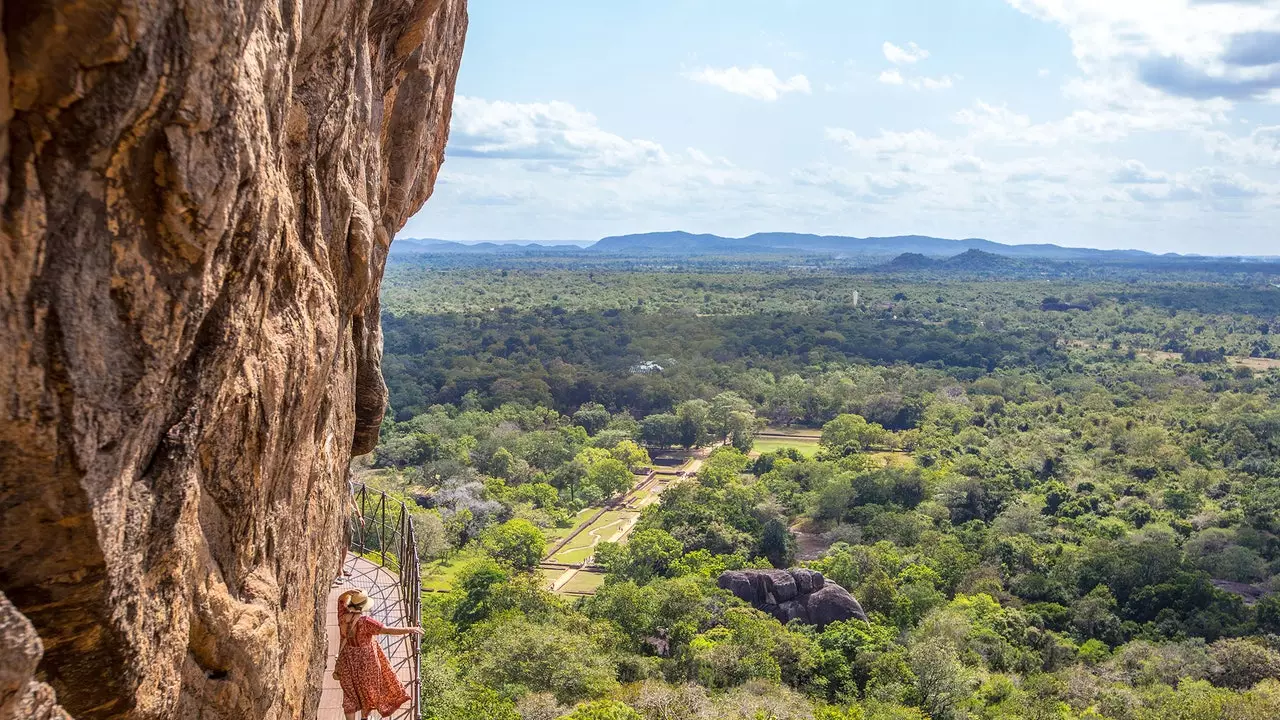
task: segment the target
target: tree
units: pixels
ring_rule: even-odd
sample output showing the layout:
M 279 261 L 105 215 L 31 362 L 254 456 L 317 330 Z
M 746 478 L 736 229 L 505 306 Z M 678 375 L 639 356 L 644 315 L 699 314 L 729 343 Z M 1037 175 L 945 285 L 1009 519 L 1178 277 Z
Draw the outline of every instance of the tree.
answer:
M 711 401 L 707 410 L 707 430 L 714 437 L 722 439 L 731 435 L 738 426 L 745 421 L 748 426 L 754 426 L 755 412 L 751 404 L 736 393 L 731 391 L 718 394 Z
M 573 415 L 572 420 L 574 424 L 585 429 L 590 436 L 594 436 L 608 425 L 611 419 L 611 415 L 605 407 L 597 403 L 591 403 L 583 404 Z
M 915 688 L 919 704 L 934 720 L 949 720 L 959 715 L 960 706 L 969 693 L 973 680 L 972 675 L 961 662 L 955 649 L 940 638 L 926 638 L 912 644 L 908 657 L 909 666 L 916 679 Z
M 1223 639 L 1214 643 L 1210 648 L 1210 655 L 1217 665 L 1212 679 L 1215 684 L 1240 690 L 1251 688 L 1260 681 L 1270 678 L 1280 678 L 1280 654 L 1258 641 L 1251 639 Z
M 754 444 L 754 434 L 757 420 L 754 414 L 739 411 L 735 411 L 729 414 L 727 425 L 729 441 L 734 448 L 744 453 L 749 452 Z
M 627 489 L 632 485 L 634 478 L 627 466 L 620 461 L 611 457 L 588 465 L 586 482 L 599 489 L 604 497 L 610 497 Z
M 584 483 L 597 489 L 601 497 L 610 497 L 629 488 L 633 482 L 633 477 L 626 464 L 615 458 L 611 451 L 600 448 L 585 448 L 575 457 L 575 462 L 581 464 L 585 469 Z
M 707 436 L 707 425 L 709 405 L 705 400 L 696 399 L 682 402 L 676 409 L 676 415 L 679 421 L 679 444 L 687 448 L 698 446 L 705 444 Z
M 643 720 L 642 716 L 628 705 L 612 700 L 601 700 L 580 705 L 567 715 L 562 716 L 559 720 Z
M 782 520 L 778 518 L 772 518 L 764 524 L 760 545 L 760 554 L 767 558 L 775 568 L 786 568 L 794 561 L 795 548 L 795 538 Z
M 492 527 L 485 531 L 482 537 L 482 544 L 490 555 L 518 570 L 527 571 L 536 566 L 541 558 L 546 545 L 546 540 L 541 530 L 528 520 L 517 518 Z
M 617 636 L 602 624 L 577 623 L 576 627 L 552 622 L 539 622 L 511 613 L 475 629 L 469 643 L 473 649 L 466 657 L 474 676 L 503 693 L 514 696 L 532 692 L 551 692 L 562 703 L 572 703 L 606 694 L 617 687 L 615 659 L 610 646 Z
M 635 468 L 647 466 L 652 462 L 647 451 L 636 444 L 633 440 L 627 439 L 619 442 L 610 449 L 610 454 L 629 468 Z
M 597 562 L 612 574 L 643 584 L 657 577 L 667 576 L 674 562 L 680 558 L 684 549 L 682 543 L 666 531 L 659 529 L 636 530 L 624 546 L 613 543 L 602 543 L 597 550 Z
M 679 443 L 681 439 L 681 423 L 679 418 L 675 415 L 667 413 L 648 415 L 641 423 L 640 434 L 641 441 L 650 446 L 662 448 L 669 448 Z
M 886 441 L 890 433 L 877 423 L 869 423 L 862 416 L 854 414 L 843 414 L 824 425 L 820 441 L 820 445 L 835 457 L 863 452 Z
M 451 620 L 462 630 L 487 618 L 494 609 L 492 600 L 497 588 L 508 579 L 508 573 L 490 559 L 466 567 L 459 574 L 454 586 L 455 601 Z

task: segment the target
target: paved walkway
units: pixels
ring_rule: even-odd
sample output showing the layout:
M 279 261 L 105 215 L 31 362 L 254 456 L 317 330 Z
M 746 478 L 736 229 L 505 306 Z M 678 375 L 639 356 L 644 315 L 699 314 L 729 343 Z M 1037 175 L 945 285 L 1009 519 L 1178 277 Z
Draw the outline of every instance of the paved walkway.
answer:
M 328 645 L 318 720 L 340 720 L 345 717 L 342 712 L 342 694 L 339 684 L 332 676 L 339 643 L 339 634 L 336 603 L 339 595 L 347 589 L 360 588 L 374 600 L 369 615 L 387 625 L 405 625 L 397 576 L 375 563 L 348 553 L 344 568 L 350 575 L 349 580 L 332 588 L 326 601 L 326 630 Z M 379 641 L 401 681 L 408 686 L 410 695 L 415 694 L 409 683 L 415 681 L 412 662 L 413 645 L 411 636 L 377 636 Z M 409 702 L 392 717 L 398 720 L 409 720 L 414 716 Z

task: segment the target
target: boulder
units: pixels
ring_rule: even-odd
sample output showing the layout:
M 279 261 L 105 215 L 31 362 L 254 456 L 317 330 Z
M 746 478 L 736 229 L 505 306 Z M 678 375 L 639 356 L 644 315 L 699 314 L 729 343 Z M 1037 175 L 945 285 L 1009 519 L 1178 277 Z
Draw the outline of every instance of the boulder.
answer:
M 809 617 L 807 609 L 801 601 L 796 600 L 792 600 L 783 603 L 779 606 L 778 611 L 775 616 L 779 621 L 785 624 L 793 620 L 799 620 L 803 622 L 809 622 Z
M 857 600 L 844 588 L 833 583 L 825 583 L 822 588 L 806 596 L 805 603 L 810 622 L 820 628 L 834 622 L 856 619 L 867 621 L 867 617 Z
M 771 593 L 778 603 L 786 602 L 795 599 L 797 595 L 797 584 L 791 573 L 785 570 L 765 570 L 762 574 L 767 592 Z
M 827 582 L 821 572 L 805 569 L 777 570 L 769 569 L 748 569 L 721 573 L 717 584 L 758 609 L 773 616 L 783 623 L 796 620 L 817 625 L 821 627 L 833 622 L 855 618 L 866 620 L 866 616 L 859 604 L 848 591 L 834 583 Z
M 823 587 L 825 580 L 821 572 L 808 569 L 801 568 L 789 571 L 795 582 L 798 594 L 805 595 L 809 594 Z
M 742 600 L 749 603 L 756 604 L 758 596 L 755 587 L 746 573 L 739 571 L 727 571 L 720 575 L 717 582 L 719 587 L 729 591 Z
M 769 592 L 766 580 L 763 574 L 758 570 L 744 571 L 748 576 L 755 590 L 756 598 L 752 604 L 758 605 L 771 602 L 769 599 Z

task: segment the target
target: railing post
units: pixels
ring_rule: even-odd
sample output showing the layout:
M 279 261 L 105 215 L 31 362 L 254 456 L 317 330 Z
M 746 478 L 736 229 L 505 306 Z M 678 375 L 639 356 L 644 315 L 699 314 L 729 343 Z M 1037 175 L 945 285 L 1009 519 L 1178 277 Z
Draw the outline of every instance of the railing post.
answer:
M 386 511 L 385 507 L 386 501 L 386 497 L 385 492 L 379 492 L 379 547 L 381 559 L 380 564 L 384 568 L 386 565 Z

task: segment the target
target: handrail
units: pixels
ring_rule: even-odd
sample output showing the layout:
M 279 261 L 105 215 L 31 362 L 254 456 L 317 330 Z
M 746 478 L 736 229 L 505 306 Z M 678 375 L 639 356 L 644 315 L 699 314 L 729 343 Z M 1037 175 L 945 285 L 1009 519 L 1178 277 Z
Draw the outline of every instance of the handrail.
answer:
M 349 549 L 355 554 L 395 574 L 398 579 L 402 616 L 408 626 L 419 627 L 421 623 L 421 575 L 416 535 L 412 517 L 404 502 L 362 483 L 353 483 L 354 510 Z M 410 646 L 411 684 L 411 719 L 420 717 L 420 640 L 417 635 L 411 634 L 402 637 Z

